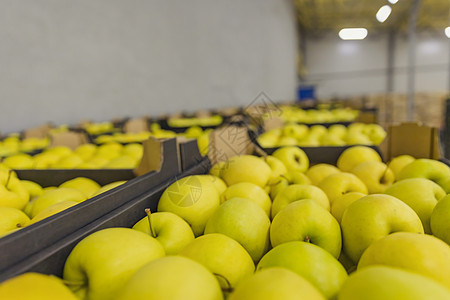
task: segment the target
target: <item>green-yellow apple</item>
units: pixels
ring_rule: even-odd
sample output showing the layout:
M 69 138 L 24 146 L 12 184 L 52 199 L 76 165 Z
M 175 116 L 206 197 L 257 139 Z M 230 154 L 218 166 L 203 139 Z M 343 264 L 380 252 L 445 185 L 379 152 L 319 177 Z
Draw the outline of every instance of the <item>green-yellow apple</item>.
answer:
M 227 165 L 228 164 L 224 161 L 216 163 L 212 166 L 209 172 L 209 174 L 217 177 L 222 178 L 222 174 L 224 169 Z
M 347 131 L 347 127 L 341 124 L 333 124 L 335 125 L 331 125 L 328 129 L 328 133 L 332 134 L 342 139 L 346 135 Z
M 51 216 L 71 207 L 77 204 L 78 204 L 78 202 L 69 200 L 65 200 L 65 201 L 58 202 L 49 206 L 41 211 L 32 218 L 28 225 L 32 224 Z
M 0 206 L 13 207 L 22 210 L 26 206 L 29 201 L 29 194 L 26 188 L 16 176 L 14 172 L 5 172 L 1 171 L 0 174 Z
M 31 217 L 34 218 L 35 216 L 46 208 L 56 203 L 64 201 L 70 201 L 81 202 L 87 199 L 84 193 L 78 190 L 70 188 L 59 188 L 45 192 L 35 200 L 32 206 L 31 211 Z
M 252 259 L 246 250 L 235 240 L 223 234 L 217 233 L 211 233 L 198 237 L 187 245 L 179 254 L 194 260 L 202 264 L 215 275 L 223 290 L 232 290 L 244 279 L 252 274 L 255 270 L 255 266 Z
M 91 198 L 98 195 L 110 190 L 127 182 L 125 181 L 116 181 L 105 185 L 101 187 L 95 192 L 91 195 Z
M 354 263 L 358 262 L 364 250 L 374 242 L 389 234 L 396 232 L 412 232 L 423 233 L 423 227 L 419 217 L 410 207 L 400 200 L 392 196 L 383 194 L 373 194 L 361 198 L 348 206 L 342 217 L 341 226 L 343 237 L 343 249 L 347 255 Z
M 99 188 L 100 190 L 100 185 L 95 181 L 92 179 L 85 177 L 76 177 L 76 178 L 66 181 L 59 186 L 61 188 L 71 188 L 76 189 L 84 193 L 87 198 L 91 197 L 91 195 L 95 193 Z
M 222 300 L 223 298 L 219 283 L 211 272 L 205 267 L 199 263 L 191 259 L 181 256 L 169 256 L 157 259 L 145 265 L 136 272 L 117 293 L 115 300 L 158 300 L 162 299 L 167 300 L 185 299 L 208 300 Z
M 328 129 L 325 126 L 321 125 L 314 125 L 309 128 L 309 135 L 311 135 L 319 137 L 327 133 Z
M 395 179 L 394 174 L 390 168 L 385 164 L 381 162 L 373 161 L 367 161 L 359 164 L 353 168 L 350 172 L 355 175 L 365 184 L 368 189 L 369 194 L 383 193 L 389 186 L 391 186 Z
M 138 143 L 129 143 L 122 148 L 122 153 L 129 155 L 137 160 L 139 160 L 142 158 L 143 152 L 143 145 Z
M 306 154 L 303 150 L 295 146 L 286 146 L 288 147 L 283 147 L 276 150 L 272 155 L 277 158 L 284 163 L 287 169 L 304 173 L 308 169 L 309 165 L 309 159 Z
M 303 173 L 297 171 L 293 171 L 291 170 L 286 173 L 273 182 L 273 184 L 269 186 L 270 188 L 270 195 L 272 199 L 275 199 L 276 195 L 285 188 L 290 185 L 295 184 L 303 184 L 310 185 L 311 183 L 310 179 Z
M 369 147 L 363 146 L 353 146 L 343 151 L 339 157 L 337 161 L 337 166 L 341 171 L 345 172 L 349 172 L 355 167 L 359 164 L 366 161 L 375 161 L 382 162 L 381 158 L 377 151 Z
M 84 162 L 83 159 L 76 154 L 72 153 L 59 159 L 58 161 L 50 166 L 50 168 L 55 169 L 73 169 Z
M 103 300 L 114 299 L 119 291 L 124 287 L 130 277 L 138 270 L 149 262 L 165 255 L 163 246 L 154 238 L 149 235 L 130 228 L 124 228 L 116 227 L 101 230 L 93 233 L 81 240 L 73 249 L 69 255 L 64 265 L 63 278 L 71 290 L 81 299 Z
M 367 195 L 359 192 L 351 192 L 349 193 L 344 194 L 336 199 L 335 200 L 331 205 L 331 209 L 330 210 L 331 214 L 335 217 L 338 222 L 341 223 L 342 216 L 347 207 L 352 203 L 361 198 Z
M 30 199 L 32 199 L 35 197 L 42 195 L 43 191 L 43 189 L 39 184 L 32 181 L 26 180 L 21 180 L 22 185 L 23 185 L 28 192 Z
M 33 156 L 34 164 L 34 169 L 46 169 L 48 168 L 55 163 L 60 159 L 60 156 L 57 154 L 45 151 L 44 152 L 37 154 Z
M 238 242 L 245 248 L 252 258 L 254 262 L 258 262 L 261 257 L 267 252 L 270 243 L 269 238 L 269 234 L 270 220 L 262 208 L 257 204 L 250 200 L 242 198 L 233 198 L 223 202 L 220 206 L 209 219 L 206 224 L 204 233 L 222 233 L 234 239 Z
M 265 148 L 269 148 L 274 147 L 278 144 L 278 140 L 280 136 L 281 132 L 281 130 L 271 130 L 266 132 L 265 132 L 258 136 L 257 140 L 261 147 Z
M 284 136 L 291 137 L 296 139 L 300 139 L 306 136 L 309 130 L 308 126 L 303 124 L 289 123 L 291 124 L 286 124 L 281 130 L 281 134 Z
M 435 236 L 446 242 L 446 243 L 450 245 L 450 221 L 449 223 L 450 217 L 450 195 L 447 195 L 438 202 L 432 212 L 430 219 L 430 225 L 432 233 Z
M 278 147 L 296 146 L 298 142 L 294 137 L 283 136 L 281 137 L 280 137 L 276 145 Z
M 445 191 L 437 184 L 430 180 L 423 178 L 410 178 L 408 179 L 400 180 L 394 184 L 385 191 L 385 194 L 391 195 L 401 200 L 413 209 L 421 219 L 425 233 L 431 233 L 430 222 L 430 217 L 435 206 L 438 202 L 441 199 L 446 195 Z
M 89 160 L 95 153 L 97 150 L 97 146 L 94 144 L 83 144 L 76 148 L 74 152 L 85 161 Z
M 327 195 L 319 188 L 315 186 L 311 185 L 306 185 L 294 184 L 287 187 L 277 194 L 274 200 L 272 205 L 272 209 L 271 213 L 272 219 L 285 207 L 290 203 L 296 201 L 307 199 L 311 199 L 315 201 L 325 209 L 329 211 L 330 209 L 330 204 Z
M 137 222 L 132 228 L 148 234 L 152 236 L 158 240 L 164 248 L 167 255 L 176 255 L 188 244 L 193 241 L 195 237 L 191 228 L 187 222 L 177 215 L 169 212 L 160 212 L 152 213 Z M 150 224 L 149 219 L 151 220 L 151 229 L 149 225 Z
M 291 270 L 304 278 L 314 285 L 327 299 L 331 299 L 335 297 L 347 277 L 346 271 L 339 261 L 328 252 L 313 244 L 297 241 L 284 243 L 270 250 L 261 260 L 257 266 L 257 272 L 264 269 L 274 267 L 282 267 Z
M 431 235 L 407 232 L 396 232 L 374 242 L 365 250 L 358 263 L 358 270 L 373 265 L 386 265 L 415 272 L 431 278 L 450 288 L 450 247 L 443 241 Z
M 47 300 L 51 299 L 66 300 L 77 300 L 78 298 L 71 292 L 69 288 L 65 286 L 63 280 L 55 276 L 32 272 L 27 272 L 7 280 L 0 284 L 0 299 L 9 299 L 24 300 L 28 299 L 39 300 Z
M 341 241 L 341 230 L 339 224 L 333 216 L 325 209 L 315 201 L 310 199 L 292 202 L 282 209 L 273 219 L 270 229 L 270 238 L 272 246 L 275 247 L 283 243 L 294 241 L 302 241 L 314 244 L 326 250 L 336 258 L 338 258 L 341 251 L 342 242 Z
M 373 143 L 369 137 L 366 134 L 362 133 L 355 133 L 347 132 L 347 133 L 344 139 L 347 145 L 373 145 Z
M 321 163 L 310 167 L 306 172 L 306 176 L 310 179 L 312 184 L 318 186 L 321 181 L 328 176 L 332 174 L 339 173 L 340 171 L 338 168 L 330 164 Z
M 10 207 L 0 207 L 0 235 L 8 232 L 15 229 L 25 227 L 30 220 L 28 216 L 22 211 L 18 209 Z
M 206 223 L 210 217 L 220 205 L 220 196 L 216 187 L 212 184 L 198 175 L 191 175 L 178 180 L 170 185 L 163 193 L 158 204 L 158 211 L 175 213 L 182 218 L 191 226 L 195 236 L 203 234 Z
M 352 300 L 356 299 L 375 300 L 397 300 L 401 299 L 416 300 L 428 300 L 426 299 L 441 300 L 450 299 L 450 291 L 439 283 L 425 276 L 404 270 L 385 266 L 371 266 L 352 273 L 345 282 L 338 294 L 338 300 Z
M 320 144 L 323 146 L 343 146 L 347 144 L 342 137 L 330 132 L 327 132 L 327 133 L 321 136 L 320 139 Z
M 406 155 L 401 155 L 394 157 L 390 162 L 389 160 L 388 166 L 393 172 L 396 180 L 397 180 L 400 173 L 403 168 L 407 165 L 415 160 L 415 158 L 413 156 L 404 154 Z
M 250 155 L 241 155 L 230 158 L 227 162 L 225 166 L 223 167 L 221 177 L 225 182 L 229 186 L 241 182 L 250 182 L 255 184 L 263 188 L 268 182 L 271 176 L 272 170 L 268 164 L 258 157 Z
M 331 205 L 332 205 L 335 200 L 339 198 L 343 195 L 352 192 L 357 192 L 365 194 L 368 194 L 368 190 L 365 184 L 355 175 L 351 173 L 343 172 L 332 174 L 322 180 L 318 186 L 322 190 L 326 193 Z
M 272 169 L 270 178 L 268 182 L 269 185 L 273 184 L 279 177 L 279 176 L 283 175 L 287 173 L 287 169 L 283 162 L 274 156 L 269 155 L 262 158 L 269 166 Z
M 325 300 L 325 298 L 317 288 L 304 278 L 285 268 L 279 267 L 273 267 L 258 271 L 253 275 L 242 282 L 227 299 L 230 300 L 246 300 L 250 299 L 269 300 L 275 300 L 279 299 L 290 300 L 304 299 L 315 300 Z
M 252 183 L 246 182 L 242 182 L 229 186 L 221 195 L 221 201 L 222 203 L 229 199 L 237 197 L 238 198 L 243 198 L 251 200 L 261 206 L 268 216 L 270 216 L 270 212 L 272 203 L 270 198 L 264 189 Z
M 222 194 L 227 188 L 227 186 L 223 180 L 219 177 L 212 175 L 198 175 L 200 179 L 203 179 L 212 184 L 217 189 L 219 194 Z
M 387 134 L 387 133 L 384 128 L 381 125 L 374 123 L 370 124 L 366 124 L 363 130 L 363 134 L 364 133 L 369 137 L 373 144 L 378 145 L 384 140 Z
M 112 159 L 106 164 L 102 167 L 105 169 L 132 169 L 136 167 L 138 165 L 139 161 L 133 157 L 129 155 L 119 155 L 119 156 Z
M 33 169 L 34 167 L 34 161 L 32 157 L 30 155 L 21 153 L 22 154 L 18 154 L 7 157 L 2 161 L 3 165 L 9 168 L 14 169 Z
M 450 176 L 450 167 L 444 163 L 436 160 L 430 159 L 421 158 L 415 160 L 403 168 L 398 177 L 398 180 L 409 178 L 425 178 L 431 180 L 440 185 L 444 187 L 445 186 L 445 182 Z

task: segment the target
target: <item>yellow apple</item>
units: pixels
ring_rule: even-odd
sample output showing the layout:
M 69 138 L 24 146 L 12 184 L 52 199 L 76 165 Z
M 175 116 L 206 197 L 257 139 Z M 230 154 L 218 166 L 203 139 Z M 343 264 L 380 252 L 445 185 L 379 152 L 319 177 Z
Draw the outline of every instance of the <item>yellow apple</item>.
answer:
M 314 300 L 324 300 L 326 299 L 316 287 L 307 280 L 293 272 L 285 268 L 277 267 L 273 267 L 259 271 L 242 282 L 227 299 L 230 300 L 245 300 L 249 299 L 270 300 L 282 299 L 287 300 L 305 299 Z
M 8 232 L 15 229 L 21 228 L 26 226 L 30 220 L 28 216 L 22 211 L 15 208 L 9 207 L 0 207 L 0 235 Z
M 365 184 L 368 189 L 368 194 L 383 193 L 390 186 L 392 185 L 395 179 L 394 174 L 390 168 L 385 164 L 381 162 L 375 161 L 367 161 L 359 164 L 353 168 L 350 172 L 355 175 Z
M 259 158 L 255 156 L 249 155 L 242 155 L 230 158 L 226 163 L 222 170 L 221 178 L 225 181 L 228 186 L 241 182 L 250 182 L 255 184 L 263 188 L 268 182 L 271 176 L 272 171 L 268 164 Z
M 246 182 L 242 182 L 229 186 L 221 195 L 221 204 L 227 200 L 235 197 L 248 199 L 258 204 L 265 211 L 268 216 L 270 216 L 270 212 L 272 204 L 270 197 L 267 194 L 264 189 L 252 183 Z
M 407 165 L 415 160 L 415 158 L 409 155 L 400 155 L 395 157 L 388 163 L 388 167 L 393 171 L 396 181 L 397 180 L 400 173 L 403 168 Z
M 374 242 L 365 250 L 360 259 L 358 265 L 358 270 L 373 265 L 385 265 L 408 270 L 431 278 L 450 288 L 450 253 L 450 247 L 443 241 L 433 236 L 425 234 L 406 232 L 396 232 Z
M 332 174 L 339 173 L 340 171 L 338 168 L 330 164 L 321 163 L 312 166 L 305 172 L 306 176 L 310 179 L 312 184 L 318 186 L 321 181 L 328 176 Z
M 45 192 L 35 200 L 32 206 L 31 213 L 31 217 L 33 218 L 39 213 L 48 207 L 56 203 L 64 201 L 70 201 L 81 202 L 87 199 L 84 193 L 78 190 L 70 188 L 59 188 Z
M 318 186 L 318 187 L 324 191 L 329 199 L 331 206 L 335 200 L 339 198 L 343 195 L 347 193 L 354 192 L 360 192 L 358 193 L 368 194 L 368 190 L 366 186 L 356 175 L 349 173 L 343 172 L 332 174 L 322 180 Z
M 410 207 L 400 200 L 392 196 L 383 194 L 373 194 L 364 197 L 350 204 L 344 212 L 341 222 L 341 227 L 343 235 L 343 249 L 347 255 L 354 263 L 358 262 L 365 249 L 374 242 L 393 232 L 412 232 L 423 233 L 423 226 L 418 216 Z
M 68 200 L 65 201 L 58 202 L 54 204 L 53 204 L 46 208 L 41 211 L 32 218 L 28 225 L 32 224 L 51 216 L 60 212 L 77 204 L 79 202 Z
M 380 155 L 373 149 L 369 147 L 363 146 L 353 146 L 343 151 L 339 157 L 337 161 L 337 166 L 341 171 L 345 172 L 349 172 L 355 167 L 359 164 L 366 161 L 375 161 L 382 162 Z
M 331 214 L 335 217 L 338 222 L 341 223 L 342 216 L 347 207 L 352 203 L 361 198 L 367 195 L 359 192 L 351 192 L 349 193 L 344 194 L 336 199 L 335 200 L 331 205 L 331 209 L 330 210 Z
M 439 238 L 445 242 L 450 245 L 450 221 L 449 223 L 450 217 L 450 195 L 447 195 L 438 202 L 434 208 L 431 215 L 430 220 L 430 225 L 433 235 Z
M 87 198 L 91 197 L 91 195 L 95 193 L 100 187 L 100 186 L 97 182 L 92 179 L 85 177 L 76 177 L 76 178 L 66 181 L 59 186 L 61 188 L 72 188 L 80 191 L 84 193 Z
M 0 284 L 0 299 L 23 300 L 31 299 L 36 300 L 48 300 L 52 299 L 65 300 L 76 300 L 78 299 L 64 284 L 63 280 L 53 275 L 48 275 L 32 272 L 28 272 L 7 280 Z

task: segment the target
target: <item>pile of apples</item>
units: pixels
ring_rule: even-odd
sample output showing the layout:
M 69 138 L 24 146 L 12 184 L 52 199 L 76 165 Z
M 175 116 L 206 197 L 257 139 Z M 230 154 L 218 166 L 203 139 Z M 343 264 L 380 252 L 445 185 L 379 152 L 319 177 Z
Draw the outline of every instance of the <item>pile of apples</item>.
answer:
M 15 172 L 9 169 L 2 167 L 0 170 L 0 237 L 10 234 L 27 226 L 35 223 L 93 197 L 124 183 L 126 181 L 118 181 L 102 186 L 90 178 L 82 177 L 77 177 L 67 181 L 58 186 L 45 187 L 45 188 L 34 182 L 26 180 L 20 180 L 17 176 Z
M 192 175 L 177 180 L 166 189 L 160 198 L 156 212 L 146 211 L 147 215 L 131 228 L 107 228 L 91 234 L 77 244 L 66 260 L 62 279 L 37 273 L 26 273 L 0 284 L 0 299 L 17 299 L 24 295 L 39 295 L 48 299 L 225 299 L 434 299 L 450 299 L 450 168 L 441 162 L 430 159 L 416 159 L 407 155 L 395 157 L 388 164 L 383 163 L 378 153 L 369 147 L 355 146 L 343 152 L 335 166 L 326 164 L 310 165 L 307 155 L 298 147 L 284 147 L 265 157 L 247 155 L 237 156 L 213 166 L 208 175 Z
M 301 146 L 306 147 L 329 146 L 364 145 L 378 145 L 383 141 L 387 134 L 384 128 L 378 124 L 351 123 L 348 127 L 340 124 L 336 124 L 332 125 L 328 128 L 322 125 L 314 125 L 310 127 L 303 124 L 289 123 L 280 128 L 269 130 L 261 134 L 258 138 L 258 142 L 262 147 L 267 148 L 287 146 Z
M 106 169 L 132 169 L 136 167 L 142 159 L 143 151 L 143 146 L 139 143 L 131 143 L 124 145 L 117 142 L 111 142 L 100 145 L 90 144 L 83 144 L 74 150 L 65 146 L 57 146 L 46 149 L 42 152 L 33 156 L 23 153 L 10 156 L 2 160 L 1 165 L 13 169 Z
M 349 108 L 338 108 L 308 109 L 303 109 L 298 107 L 292 106 L 281 106 L 280 108 L 281 112 L 280 117 L 287 123 L 303 123 L 307 124 L 322 123 L 351 122 L 357 118 L 360 111 Z M 271 117 L 270 115 L 266 115 L 266 117 Z
M 21 139 L 18 134 L 12 134 L 0 141 L 0 157 L 5 157 L 20 153 L 25 153 L 46 148 L 49 144 L 49 138 L 27 138 Z
M 212 116 L 196 117 L 191 117 L 187 118 L 179 117 L 172 117 L 167 120 L 168 125 L 171 127 L 178 127 L 176 128 L 184 127 L 201 126 L 205 127 L 210 126 L 218 126 L 223 123 L 223 118 L 219 115 L 210 115 Z

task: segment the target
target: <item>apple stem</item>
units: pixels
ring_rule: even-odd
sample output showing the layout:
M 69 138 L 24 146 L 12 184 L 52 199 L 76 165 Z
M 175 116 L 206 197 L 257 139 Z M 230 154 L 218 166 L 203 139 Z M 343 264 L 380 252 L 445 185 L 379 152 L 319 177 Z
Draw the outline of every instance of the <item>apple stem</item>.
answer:
M 145 211 L 146 212 L 149 223 L 149 227 L 151 236 L 154 238 L 156 238 L 156 232 L 155 234 L 154 230 L 152 226 L 151 217 L 151 210 L 148 208 L 146 208 Z
M 230 293 L 234 290 L 229 281 L 226 277 L 222 275 L 217 273 L 213 273 L 214 276 L 215 274 L 215 276 L 220 278 L 225 281 L 225 282 L 227 286 L 226 288 L 222 288 L 222 291 L 226 293 Z
M 307 235 L 306 237 L 305 235 L 304 242 L 310 243 L 311 241 L 310 237 Z

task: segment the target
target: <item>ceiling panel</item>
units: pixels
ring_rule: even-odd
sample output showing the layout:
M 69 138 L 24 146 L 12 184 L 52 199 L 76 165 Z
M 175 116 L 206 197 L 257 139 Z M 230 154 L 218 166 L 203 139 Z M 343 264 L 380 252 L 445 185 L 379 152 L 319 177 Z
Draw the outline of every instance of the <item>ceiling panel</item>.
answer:
M 300 26 L 305 30 L 314 33 L 332 30 L 336 31 L 346 27 L 365 27 L 372 31 L 397 30 L 406 30 L 413 0 L 400 0 L 394 5 L 390 4 L 387 0 L 293 0 L 297 9 L 297 13 Z M 419 13 L 418 24 L 419 30 L 436 30 L 440 31 L 450 25 L 450 0 L 421 0 Z M 375 17 L 376 13 L 380 7 L 387 4 L 391 5 L 392 12 L 388 20 L 383 23 L 379 23 Z

